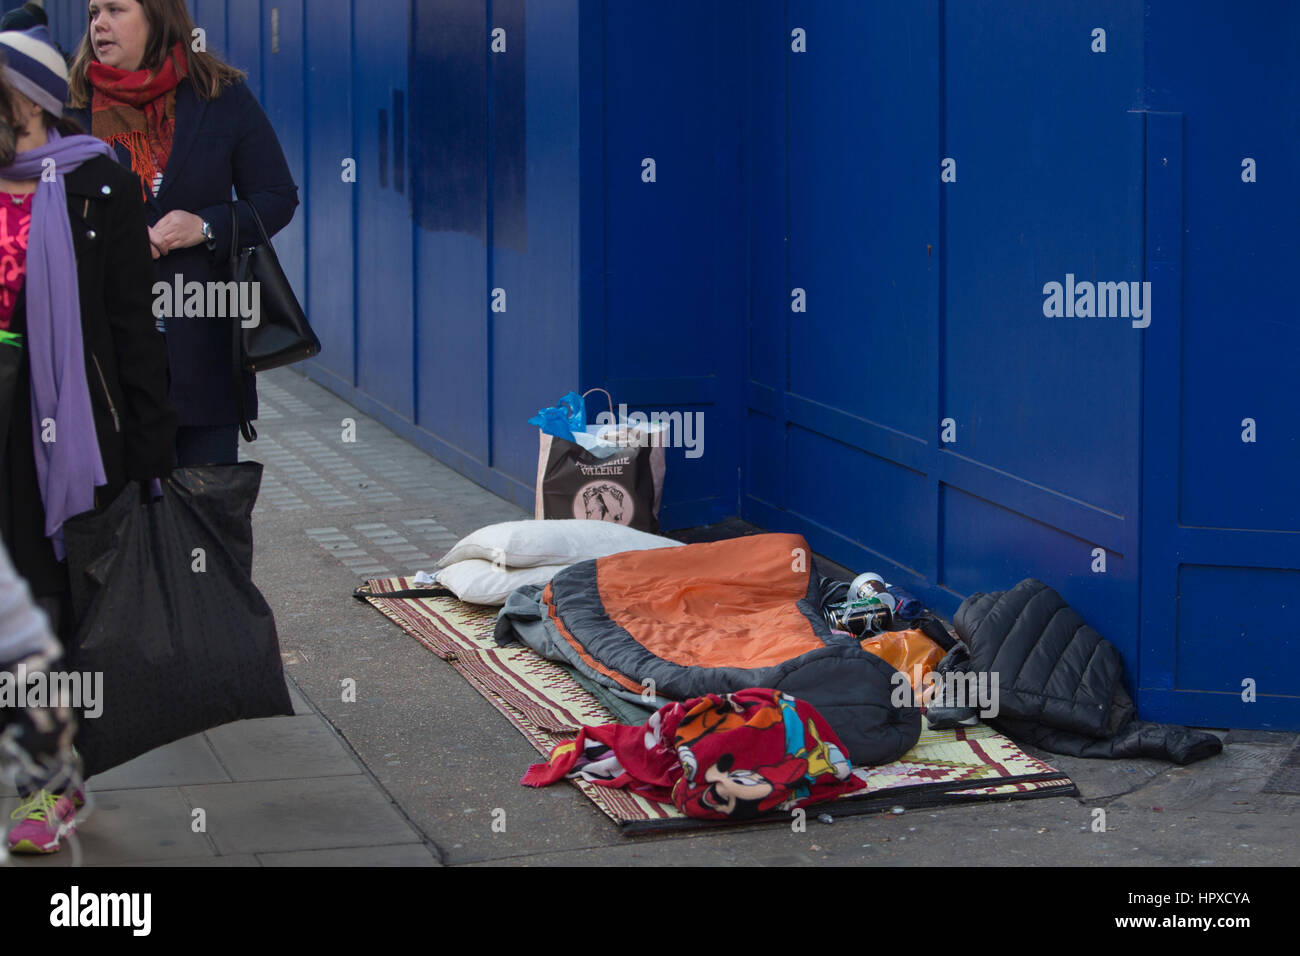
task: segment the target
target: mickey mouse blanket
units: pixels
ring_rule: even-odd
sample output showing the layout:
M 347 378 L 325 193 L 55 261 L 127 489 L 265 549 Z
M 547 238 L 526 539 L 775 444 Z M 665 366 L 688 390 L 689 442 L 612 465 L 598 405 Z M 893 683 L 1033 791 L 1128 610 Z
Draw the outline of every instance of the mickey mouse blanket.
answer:
M 867 785 L 853 774 L 843 748 L 826 721 L 807 703 L 772 689 L 748 689 L 721 696 L 713 694 L 661 707 L 644 726 L 608 725 L 583 728 L 575 739 L 555 747 L 547 763 L 533 765 L 521 781 L 525 786 L 542 787 L 573 776 L 603 786 L 629 789 L 652 800 L 672 804 L 689 816 L 712 820 L 747 820 L 774 810 L 784 811 L 834 799 Z

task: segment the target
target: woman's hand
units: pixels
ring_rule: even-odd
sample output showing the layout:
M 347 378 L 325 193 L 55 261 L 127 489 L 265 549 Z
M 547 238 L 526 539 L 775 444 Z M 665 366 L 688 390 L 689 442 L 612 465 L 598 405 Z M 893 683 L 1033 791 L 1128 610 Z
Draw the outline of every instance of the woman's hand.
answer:
M 155 259 L 176 249 L 193 247 L 206 241 L 202 231 L 202 218 L 192 213 L 181 210 L 173 210 L 165 215 L 153 226 L 148 229 L 152 255 Z

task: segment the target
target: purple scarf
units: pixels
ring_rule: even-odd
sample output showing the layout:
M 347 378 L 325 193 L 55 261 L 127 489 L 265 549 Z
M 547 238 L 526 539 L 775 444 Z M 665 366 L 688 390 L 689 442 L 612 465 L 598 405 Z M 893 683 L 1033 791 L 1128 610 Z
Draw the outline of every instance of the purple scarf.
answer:
M 90 135 L 63 136 L 50 129 L 46 145 L 17 154 L 13 164 L 0 170 L 0 175 L 12 180 L 39 180 L 33 202 L 26 261 L 26 298 L 27 342 L 31 372 L 32 432 L 37 476 L 45 512 L 45 529 L 59 561 L 65 558 L 62 529 L 65 519 L 94 508 L 94 489 L 107 483 L 94 425 L 84 357 L 76 261 L 67 210 L 64 176 L 95 156 L 113 156 L 109 145 Z M 54 422 L 53 442 L 41 440 L 46 419 Z M 53 178 L 47 181 L 46 159 L 53 160 Z

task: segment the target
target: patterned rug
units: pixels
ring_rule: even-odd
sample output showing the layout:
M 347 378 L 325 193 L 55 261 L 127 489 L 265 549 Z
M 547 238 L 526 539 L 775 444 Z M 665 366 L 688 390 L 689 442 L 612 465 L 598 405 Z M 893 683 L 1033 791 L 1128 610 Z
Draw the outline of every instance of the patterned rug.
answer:
M 521 644 L 498 648 L 492 637 L 498 609 L 462 603 L 451 596 L 383 598 L 384 594 L 414 588 L 412 580 L 400 577 L 369 581 L 356 593 L 458 671 L 545 756 L 584 726 L 617 722 L 617 718 L 562 665 L 545 659 Z M 1069 777 L 1026 753 L 1011 740 L 983 725 L 947 731 L 924 730 L 917 745 L 895 763 L 853 771 L 868 784 L 868 788 L 812 810 L 837 816 L 879 812 L 896 807 L 917 808 L 968 802 L 1078 795 Z M 690 818 L 674 808 L 626 792 L 575 780 L 574 785 L 628 834 L 724 825 Z

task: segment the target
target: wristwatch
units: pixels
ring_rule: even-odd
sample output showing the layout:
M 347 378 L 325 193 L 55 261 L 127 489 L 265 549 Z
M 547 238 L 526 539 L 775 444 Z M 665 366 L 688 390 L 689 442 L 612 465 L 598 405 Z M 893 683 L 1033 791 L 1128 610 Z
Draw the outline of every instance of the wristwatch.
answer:
M 210 223 L 203 219 L 201 229 L 203 235 L 206 240 L 207 248 L 212 251 L 215 248 L 216 240 L 215 234 Z

